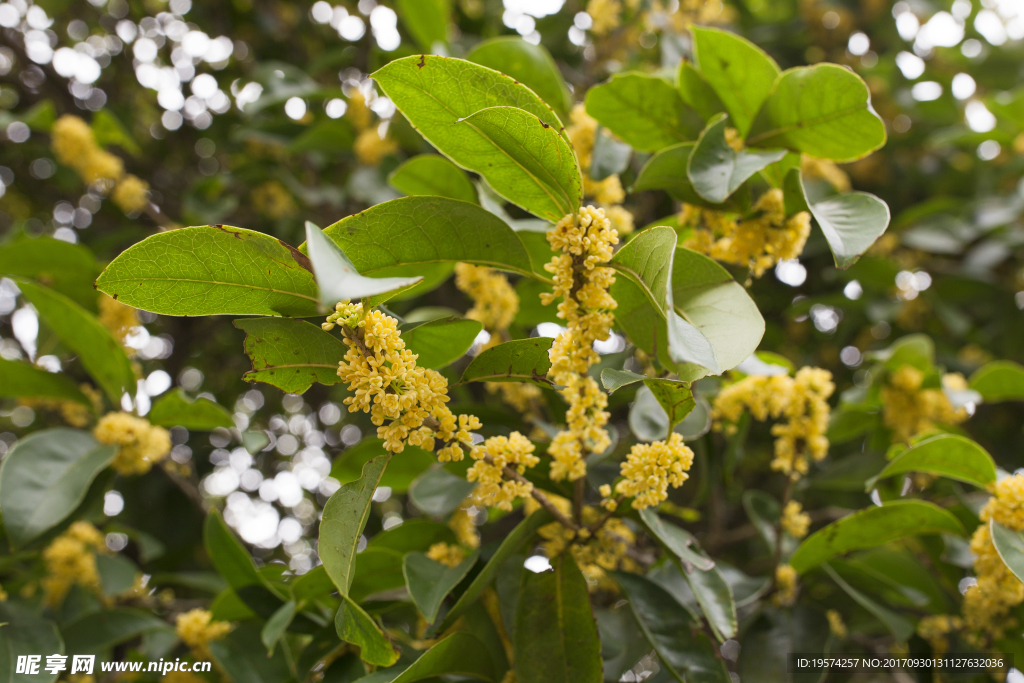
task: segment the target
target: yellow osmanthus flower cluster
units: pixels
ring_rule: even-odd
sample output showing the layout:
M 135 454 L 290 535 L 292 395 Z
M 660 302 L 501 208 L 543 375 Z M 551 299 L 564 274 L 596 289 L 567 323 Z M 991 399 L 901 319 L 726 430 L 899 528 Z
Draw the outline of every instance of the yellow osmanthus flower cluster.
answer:
M 787 607 L 795 604 L 799 591 L 798 580 L 798 575 L 795 569 L 789 564 L 781 564 L 776 567 L 775 576 L 776 591 L 773 596 L 773 602 L 778 606 Z
M 178 636 L 191 650 L 195 659 L 206 660 L 210 659 L 209 643 L 223 638 L 232 628 L 232 623 L 212 620 L 212 612 L 199 608 L 178 615 L 176 619 L 176 631 Z
M 836 637 L 840 639 L 845 639 L 849 633 L 841 614 L 837 610 L 831 609 L 826 611 L 826 615 L 829 625 L 830 632 Z
M 146 474 L 156 464 L 162 461 L 170 452 L 172 446 L 169 433 L 166 429 L 152 425 L 145 419 L 123 412 L 115 412 L 102 416 L 94 430 L 93 435 L 101 443 L 119 446 L 118 453 L 110 465 L 119 473 L 126 476 Z
M 758 421 L 785 418 L 785 422 L 772 425 L 771 433 L 775 436 L 774 457 L 771 468 L 796 478 L 808 472 L 808 456 L 815 461 L 821 461 L 827 454 L 829 444 L 826 434 L 829 424 L 830 410 L 827 400 L 835 389 L 831 373 L 820 368 L 807 367 L 799 369 L 793 378 L 788 375 L 761 376 L 751 375 L 723 388 L 715 399 L 712 414 L 715 430 L 730 434 L 735 433 L 737 423 L 746 410 Z
M 464 561 L 466 556 L 464 551 L 460 546 L 443 542 L 439 542 L 431 545 L 426 554 L 428 558 L 449 567 L 455 567 Z
M 480 544 L 480 536 L 471 510 L 474 506 L 474 498 L 471 494 L 449 518 L 448 525 L 452 530 L 460 544 L 472 549 L 479 548 Z
M 298 211 L 298 207 L 292 195 L 284 185 L 279 180 L 269 180 L 252 189 L 252 199 L 254 208 L 261 214 L 273 220 L 278 220 L 295 215 Z
M 684 203 L 680 218 L 681 226 L 694 228 L 692 235 L 685 240 L 684 246 L 726 263 L 749 267 L 752 275 L 758 277 L 781 260 L 797 258 L 801 254 L 810 232 L 811 222 L 809 212 L 799 212 L 787 218 L 782 190 L 772 189 L 762 194 L 753 207 L 760 215 L 747 219 L 738 219 L 724 212 L 704 209 Z
M 111 334 L 114 338 L 123 344 L 125 339 L 133 328 L 138 327 L 140 323 L 136 309 L 120 302 L 105 294 L 101 293 L 97 301 L 99 312 L 99 321 Z M 132 352 L 135 350 L 127 349 Z
M 602 209 L 589 206 L 581 209 L 577 215 L 567 214 L 547 235 L 548 242 L 557 254 L 544 268 L 554 276 L 554 292 L 541 294 L 541 302 L 546 306 L 561 296 L 557 316 L 566 321 L 567 329 L 556 338 L 548 355 L 552 364 L 549 375 L 554 382 L 564 387 L 560 392 L 569 405 L 566 416 L 567 428 L 556 435 L 547 450 L 553 458 L 550 475 L 555 482 L 566 478 L 573 481 L 585 475 L 584 452 L 602 453 L 611 443 L 605 428 L 610 415 L 605 410 L 609 398 L 587 372 L 600 359 L 593 347 L 595 341 L 607 339 L 610 335 L 616 303 L 607 290 L 615 280 L 614 270 L 604 265 L 612 259 L 612 248 L 619 240 Z
M 587 114 L 584 104 L 575 104 L 570 114 L 570 125 L 566 127 L 566 133 L 577 155 L 582 172 L 583 186 L 585 196 L 592 197 L 604 211 L 614 230 L 620 235 L 632 233 L 635 228 L 633 215 L 621 205 L 626 195 L 618 175 L 612 174 L 599 181 L 592 179 L 589 174 L 593 158 L 593 151 L 599 127 L 597 120 Z M 604 2 L 604 0 L 592 0 L 591 5 L 595 2 Z
M 357 137 L 353 145 L 353 149 L 358 159 L 364 164 L 371 166 L 377 166 L 386 155 L 395 153 L 399 147 L 397 142 L 389 135 L 381 137 L 378 127 L 373 125 L 373 112 L 367 105 L 366 98 L 359 90 L 355 90 L 348 98 L 348 107 L 346 111 L 346 116 L 357 132 Z
M 65 423 L 73 427 L 81 428 L 86 426 L 92 420 L 92 413 L 87 406 L 72 400 L 26 397 L 18 398 L 18 403 L 32 408 L 36 410 L 52 410 L 58 412 Z M 80 389 L 98 410 L 102 403 L 102 398 L 90 385 L 82 383 Z
M 45 594 L 44 603 L 51 607 L 58 607 L 73 585 L 78 585 L 95 592 L 100 592 L 100 579 L 96 564 L 96 553 L 107 553 L 104 535 L 89 522 L 78 521 L 71 524 L 67 530 L 55 538 L 41 553 L 47 574 L 42 580 L 42 586 Z
M 906 443 L 919 433 L 936 428 L 937 424 L 955 425 L 967 421 L 969 414 L 965 408 L 954 408 L 942 388 L 922 388 L 925 376 L 922 371 L 910 365 L 903 365 L 889 375 L 887 382 L 882 388 L 880 394 L 883 404 L 883 423 L 893 431 L 895 440 Z M 957 373 L 949 373 L 942 378 L 943 384 L 954 389 L 963 389 L 967 387 L 966 379 Z
M 982 521 L 973 535 L 970 546 L 971 552 L 975 555 L 974 568 L 977 579 L 976 585 L 970 587 L 965 594 L 962 607 L 964 621 L 967 629 L 976 634 L 984 634 L 996 640 L 1002 637 L 1005 630 L 1014 625 L 1015 621 L 1009 614 L 1014 607 L 1024 602 L 1024 584 L 1012 574 L 1000 557 L 991 539 L 989 522 L 993 520 L 1015 531 L 1024 531 L 1024 475 L 1016 474 L 999 481 L 994 487 L 994 494 L 982 509 L 979 516 Z
M 589 0 L 586 7 L 587 14 L 591 16 L 592 24 L 589 30 L 596 36 L 604 36 L 619 26 L 621 22 L 622 3 L 618 0 Z
M 470 430 L 481 428 L 479 420 L 473 415 L 454 415 L 448 408 L 447 379 L 437 371 L 416 366 L 417 355 L 406 348 L 397 326 L 397 320 L 377 310 L 364 312 L 362 304 L 342 302 L 322 326 L 328 332 L 337 324 L 341 326 L 343 342 L 349 348 L 336 373 L 348 386 L 353 395 L 344 399 L 349 411 L 369 413 L 386 450 L 400 454 L 408 443 L 434 452 L 436 439 L 444 443 L 437 453 L 440 462 L 463 459 L 463 445 L 470 448 L 472 441 Z
M 615 492 L 626 497 L 633 497 L 632 507 L 639 510 L 658 505 L 667 498 L 668 485 L 678 488 L 689 478 L 688 471 L 692 465 L 694 456 L 693 451 L 683 443 L 682 435 L 673 432 L 666 441 L 659 441 L 647 444 L 634 444 L 626 460 L 620 466 L 621 475 L 625 478 L 616 483 Z M 603 485 L 600 491 L 604 499 L 603 505 L 609 509 L 615 510 L 615 501 L 609 500 L 612 488 L 608 485 Z
M 587 581 L 590 590 L 618 590 L 616 584 L 605 573 L 611 570 L 641 572 L 641 566 L 629 556 L 629 550 L 636 544 L 636 535 L 624 520 L 611 516 L 591 537 L 586 529 L 576 533 L 557 522 L 553 522 L 539 528 L 538 533 L 544 540 L 542 547 L 546 556 L 551 559 L 562 553 L 568 546 L 573 557 Z M 584 506 L 581 511 L 581 522 L 586 526 L 595 525 L 603 515 L 599 507 Z M 563 497 L 548 494 L 548 498 L 563 515 L 571 517 L 571 502 Z M 532 499 L 526 499 L 524 506 L 525 515 L 530 515 L 540 509 L 540 504 Z
M 466 475 L 468 481 L 478 483 L 472 495 L 482 504 L 508 511 L 512 510 L 512 503 L 516 497 L 529 498 L 533 490 L 533 484 L 504 477 L 504 469 L 508 467 L 520 475 L 524 474 L 527 468 L 531 468 L 539 464 L 539 458 L 533 454 L 535 447 L 528 438 L 517 432 L 512 432 L 508 437 L 500 436 L 491 437 L 471 449 L 470 456 L 475 462 Z
M 807 535 L 811 521 L 809 515 L 802 511 L 802 507 L 800 503 L 795 501 L 789 501 L 783 509 L 781 520 L 781 525 L 782 529 L 795 539 L 800 539 Z
M 131 174 L 125 174 L 122 159 L 104 150 L 97 142 L 93 131 L 85 121 L 75 115 L 64 115 L 55 121 L 51 129 L 51 149 L 60 163 L 73 169 L 89 185 L 103 185 L 105 190 L 113 189 L 111 197 L 115 204 L 127 214 L 140 213 L 149 204 L 148 183 Z
M 959 631 L 963 628 L 963 622 L 960 617 L 949 615 L 929 615 L 922 618 L 918 623 L 916 631 L 918 635 L 929 643 L 935 656 L 941 656 L 947 652 L 950 644 L 948 638 L 950 634 Z

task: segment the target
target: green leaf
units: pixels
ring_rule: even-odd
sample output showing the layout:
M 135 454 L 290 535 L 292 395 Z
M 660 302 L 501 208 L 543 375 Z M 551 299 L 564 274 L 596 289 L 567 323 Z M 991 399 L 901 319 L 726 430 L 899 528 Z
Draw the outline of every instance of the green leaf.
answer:
M 617 140 L 605 129 L 599 127 L 595 134 L 594 143 L 591 155 L 591 165 L 588 171 L 591 179 L 598 181 L 603 180 L 611 175 L 620 174 L 626 171 L 633 153 L 632 147 L 625 143 Z
M 688 111 L 678 91 L 665 79 L 638 73 L 614 74 L 607 82 L 589 89 L 586 95 L 586 112 L 636 150 L 651 152 L 691 139 L 692 124 L 687 120 Z
M 318 326 L 302 320 L 275 318 L 250 318 L 234 320 L 234 326 L 246 332 L 244 344 L 245 353 L 250 357 L 254 368 L 243 376 L 248 381 L 258 381 L 273 385 L 288 393 L 302 394 L 314 383 L 333 385 L 341 381 L 337 374 L 338 366 L 348 349 L 338 336 L 324 331 Z
M 552 384 L 546 376 L 551 365 L 548 355 L 549 350 L 554 340 L 546 337 L 535 337 L 502 343 L 480 353 L 466 368 L 459 383 L 478 382 L 524 382 L 550 388 Z
M 67 654 L 101 654 L 118 644 L 143 634 L 156 631 L 173 630 L 171 626 L 151 613 L 139 609 L 123 608 L 115 608 L 82 616 L 61 628 Z
M 285 603 L 267 620 L 262 629 L 261 634 L 261 641 L 271 656 L 277 643 L 285 633 L 295 616 L 296 612 L 296 604 L 295 600 L 290 600 Z
M 147 417 L 152 424 L 167 427 L 182 426 L 191 431 L 211 431 L 217 427 L 230 428 L 235 426 L 230 412 L 212 400 L 205 398 L 190 399 L 182 389 L 167 394 L 156 401 Z
M 400 653 L 390 642 L 373 619 L 343 591 L 341 596 L 342 602 L 335 619 L 335 624 L 339 638 L 360 648 L 360 656 L 363 661 L 378 666 L 390 666 L 397 661 Z
M 676 426 L 688 415 L 695 405 L 694 397 L 687 383 L 665 379 L 646 379 L 644 383 L 666 415 L 666 435 L 675 430 Z
M 735 600 L 731 588 L 715 566 L 705 570 L 699 569 L 695 566 L 690 568 L 683 567 L 683 573 L 715 636 L 721 641 L 734 637 L 738 628 Z
M 429 53 L 433 51 L 435 44 L 439 43 L 443 45 L 447 43 L 448 26 L 452 9 L 450 0 L 398 0 L 398 14 L 401 18 L 406 29 L 415 39 L 421 50 Z
M 436 632 L 443 633 L 476 602 L 479 597 L 495 578 L 499 571 L 522 547 L 535 534 L 536 530 L 552 521 L 551 514 L 542 509 L 528 516 L 522 521 L 506 536 L 480 572 L 476 574 L 469 586 L 462 594 L 440 624 L 433 629 Z
M 440 196 L 476 204 L 478 200 L 476 190 L 464 171 L 446 158 L 435 154 L 421 154 L 407 160 L 389 174 L 388 180 L 392 186 L 407 195 L 414 196 Z
M 64 654 L 65 648 L 55 623 L 39 616 L 35 610 L 14 601 L 1 601 L 0 606 L 0 680 L 4 683 L 54 683 L 58 675 L 45 673 L 45 656 L 51 654 Z M 42 655 L 39 674 L 15 674 L 17 657 L 27 655 Z
M 639 516 L 650 532 L 656 539 L 686 567 L 690 567 L 705 571 L 713 568 L 715 563 L 705 555 L 697 550 L 697 544 L 692 534 L 678 526 L 664 522 L 653 508 L 645 508 L 639 512 Z
M 109 598 L 132 589 L 136 576 L 141 573 L 138 566 L 132 561 L 122 555 L 96 555 L 96 561 L 97 571 L 99 575 L 103 594 Z
M 683 318 L 674 310 L 670 308 L 667 312 L 667 326 L 669 346 L 669 356 L 675 363 L 687 363 L 695 365 L 711 374 L 717 375 L 722 374 L 723 370 L 718 360 L 715 349 L 710 340 L 706 338 L 700 329 Z M 673 304 L 669 299 L 669 305 Z
M 685 104 L 696 111 L 706 122 L 719 113 L 725 112 L 725 107 L 714 90 L 695 67 L 689 61 L 680 61 L 680 66 L 677 75 L 677 85 L 681 96 Z
M 746 39 L 723 30 L 693 26 L 691 30 L 694 42 L 694 58 L 701 75 L 724 105 L 741 135 L 745 138 L 757 113 L 768 96 L 780 70 L 774 60 L 758 47 Z
M 249 553 L 229 528 L 217 510 L 211 510 L 207 515 L 204 525 L 203 538 L 205 548 L 216 570 L 228 583 L 236 591 L 252 586 L 261 586 L 263 582 Z
M 852 265 L 875 241 L 887 229 L 890 218 L 890 212 L 887 204 L 872 194 L 861 192 L 851 192 L 820 201 L 809 206 L 810 211 L 822 230 L 833 253 L 836 264 L 839 268 L 846 268 Z
M 72 401 L 85 405 L 92 410 L 92 403 L 81 391 L 76 383 L 64 373 L 53 373 L 25 362 L 0 359 L 0 396 L 11 398 L 23 397 L 57 399 Z
M 943 476 L 970 484 L 985 489 L 996 481 L 997 476 L 995 462 L 985 449 L 969 438 L 952 434 L 941 434 L 916 443 L 893 459 L 879 474 L 866 483 L 866 490 L 870 491 L 878 480 L 908 472 L 924 472 Z
M 612 368 L 606 368 L 601 371 L 600 377 L 603 387 L 609 394 L 613 393 L 621 387 L 646 380 L 647 376 L 625 370 L 619 370 Z
M 339 154 L 351 150 L 355 139 L 355 134 L 349 120 L 345 118 L 322 120 L 311 126 L 293 140 L 288 146 L 288 151 L 294 154 L 306 152 L 314 152 L 320 154 Z
M 158 233 L 130 247 L 111 262 L 96 281 L 97 288 L 122 302 L 144 310 L 167 315 L 244 315 L 317 316 L 317 290 L 308 258 L 282 241 L 261 233 L 227 226 L 200 226 Z
M 265 655 L 260 636 L 260 627 L 255 623 L 243 623 L 235 626 L 231 632 L 221 640 L 211 642 L 209 647 L 215 661 L 224 671 L 229 680 L 250 683 L 285 683 L 293 679 L 290 670 L 288 660 L 283 648 L 272 656 Z
M 849 162 L 863 157 L 881 147 L 886 141 L 885 125 L 871 107 L 869 90 L 863 80 L 850 69 L 834 64 L 823 63 L 814 66 L 789 69 L 777 79 L 751 128 L 747 141 L 750 145 L 776 147 L 783 146 L 818 158 Z
M 993 543 L 1001 559 L 1010 571 L 1020 580 L 1024 580 L 1024 541 L 1024 535 L 999 523 L 994 520 L 990 520 L 990 532 Z
M 11 276 L 20 276 L 47 282 L 50 287 L 71 299 L 87 310 L 95 312 L 97 308 L 97 296 L 92 284 L 100 270 L 93 254 L 83 245 L 69 243 L 46 236 L 37 238 L 11 242 L 0 246 L 0 275 Z
M 478 321 L 455 317 L 447 317 L 408 327 L 403 326 L 401 332 L 407 348 L 418 355 L 417 366 L 434 369 L 442 368 L 454 362 L 466 354 L 473 344 L 483 327 Z
M 393 550 L 403 555 L 407 552 L 418 551 L 426 552 L 433 544 L 441 542 L 452 544 L 458 542 L 451 529 L 445 524 L 424 518 L 412 518 L 405 520 L 402 524 L 376 534 L 370 539 L 367 549 L 388 549 Z
M 878 546 L 903 537 L 922 534 L 950 533 L 961 536 L 965 533 L 962 524 L 952 513 L 928 502 L 910 499 L 903 499 L 861 510 L 830 524 L 804 540 L 790 559 L 790 563 L 797 572 L 802 573 L 836 556 L 850 551 Z
M 980 393 L 986 402 L 998 402 L 1012 400 L 1024 400 L 1024 367 L 1011 361 L 993 361 L 982 366 L 971 375 L 968 387 Z
M 409 488 L 409 497 L 413 504 L 423 512 L 434 517 L 444 517 L 454 511 L 470 494 L 476 485 L 452 474 L 443 468 L 434 468 L 426 471 L 415 480 Z
M 510 106 L 495 106 L 483 109 L 459 120 L 459 124 L 473 131 L 472 138 L 486 140 L 491 146 L 480 151 L 471 164 L 464 164 L 468 169 L 481 174 L 496 193 L 526 210 L 554 223 L 568 214 L 577 212 L 582 202 L 582 181 L 575 153 L 557 129 L 527 111 Z
M 776 552 L 777 536 L 776 526 L 781 515 L 781 506 L 775 498 L 766 492 L 754 489 L 749 489 L 743 493 L 742 504 L 751 522 L 772 553 Z
M 355 602 L 364 602 L 370 595 L 405 587 L 405 578 L 402 571 L 403 553 L 387 548 L 368 548 L 357 554 L 353 579 L 349 591 L 349 595 Z
M 823 568 L 829 575 L 850 597 L 884 624 L 898 642 L 905 643 L 915 630 L 915 624 L 895 612 L 879 604 L 848 584 L 828 563 L 823 563 Z
M 463 579 L 479 558 L 479 552 L 474 551 L 470 556 L 454 567 L 449 567 L 431 559 L 424 552 L 410 552 L 404 556 L 402 569 L 405 579 L 405 584 L 413 601 L 428 623 L 432 623 L 436 620 L 438 611 L 445 598 Z
M 108 109 L 101 109 L 93 114 L 91 126 L 97 144 L 102 148 L 112 144 L 120 147 L 134 157 L 142 155 L 142 149 L 125 126 Z
M 757 306 L 742 285 L 736 282 L 725 268 L 706 256 L 684 248 L 676 248 L 672 273 L 672 305 L 677 314 L 696 327 L 711 344 L 720 367 L 724 371 L 735 367 L 757 350 L 765 330 L 765 323 Z
M 770 164 L 778 161 L 787 155 L 786 150 L 776 150 L 760 151 L 747 148 L 737 152 L 726 141 L 725 132 L 729 117 L 721 114 L 717 119 L 712 120 L 699 138 L 688 160 L 687 175 L 697 193 L 706 200 L 713 203 L 722 203 L 750 178 Z
M 795 683 L 821 683 L 821 675 L 818 671 L 787 673 L 788 652 L 827 652 L 827 643 L 831 636 L 827 620 L 820 609 L 798 605 L 790 609 L 781 610 L 770 607 L 764 608 L 760 617 L 755 617 L 752 623 L 745 626 L 737 669 L 743 683 L 779 683 L 786 680 Z
M 82 364 L 107 395 L 114 405 L 120 405 L 122 394 L 127 393 L 134 396 L 136 392 L 136 380 L 131 364 L 121 345 L 94 316 L 70 299 L 53 290 L 27 280 L 14 278 L 23 296 L 34 305 L 40 317 L 65 345 L 77 354 Z
M 319 565 L 308 572 L 298 577 L 291 586 L 294 599 L 299 603 L 312 601 L 334 592 L 335 588 L 323 565 Z
M 478 43 L 466 56 L 467 60 L 495 70 L 507 75 L 528 87 L 542 99 L 560 113 L 568 112 L 572 105 L 572 99 L 561 73 L 548 51 L 542 46 L 532 44 L 517 36 L 501 36 Z
M 320 303 L 327 307 L 332 307 L 340 301 L 347 301 L 377 296 L 410 288 L 423 280 L 422 276 L 410 277 L 394 277 L 372 278 L 360 274 L 342 250 L 316 226 L 307 220 L 305 226 L 307 250 L 320 293 Z
M 378 485 L 390 487 L 394 493 L 405 493 L 416 478 L 429 469 L 436 459 L 434 454 L 412 445 L 407 445 L 399 458 L 392 460 L 383 474 Z M 355 445 L 342 451 L 333 461 L 330 476 L 336 479 L 342 484 L 358 480 L 362 475 L 363 466 L 373 458 L 387 453 L 383 446 L 384 439 L 366 437 Z
M 117 447 L 101 445 L 87 432 L 66 428 L 54 428 L 33 433 L 19 440 L 0 464 L 0 507 L 3 511 L 3 523 L 12 546 L 17 547 L 25 544 L 61 522 L 83 501 L 90 486 L 99 472 L 108 466 L 117 453 Z
M 672 277 L 673 257 L 677 239 L 675 231 L 666 227 L 655 227 L 640 232 L 616 253 L 609 265 L 617 270 L 616 280 L 609 291 L 619 304 L 614 312 L 616 321 L 634 344 L 649 353 L 661 352 L 661 357 L 667 359 L 668 340 L 665 311 L 671 296 L 670 289 Z
M 667 147 L 659 151 L 647 161 L 641 169 L 631 189 L 632 192 L 651 190 L 663 190 L 678 201 L 716 210 L 731 210 L 740 208 L 736 201 L 739 195 L 734 196 L 722 205 L 711 204 L 698 194 L 687 175 L 689 160 L 696 143 L 686 142 Z
M 514 646 L 517 681 L 521 683 L 600 683 L 602 679 L 601 646 L 591 608 L 585 579 L 569 553 L 563 553 L 552 560 L 552 570 L 539 573 L 523 571 L 515 619 Z
M 463 631 L 456 631 L 433 646 L 396 678 L 391 683 L 409 683 L 443 675 L 467 676 L 476 679 L 480 679 L 494 683 L 499 681 L 491 658 L 483 644 L 471 634 Z
M 343 486 L 331 496 L 324 507 L 321 520 L 318 550 L 320 558 L 341 594 L 347 594 L 352 581 L 358 543 L 369 514 L 373 494 L 390 459 L 390 454 L 384 454 L 373 459 L 365 465 L 360 479 Z
M 642 576 L 613 570 L 611 575 L 619 585 L 628 601 L 632 613 L 644 636 L 658 655 L 660 664 L 680 683 L 727 683 L 730 679 L 723 660 L 717 657 L 713 646 L 707 637 L 696 626 L 687 611 L 662 587 Z
M 19 116 L 20 119 L 34 131 L 45 132 L 49 132 L 57 118 L 56 109 L 52 100 L 48 99 L 44 99 L 39 101 Z M 44 7 L 47 11 L 51 8 Z
M 323 231 L 346 253 L 361 274 L 379 276 L 398 266 L 444 262 L 466 262 L 535 277 L 529 254 L 517 234 L 502 220 L 481 207 L 465 202 L 439 197 L 405 197 L 385 202 L 333 224 Z

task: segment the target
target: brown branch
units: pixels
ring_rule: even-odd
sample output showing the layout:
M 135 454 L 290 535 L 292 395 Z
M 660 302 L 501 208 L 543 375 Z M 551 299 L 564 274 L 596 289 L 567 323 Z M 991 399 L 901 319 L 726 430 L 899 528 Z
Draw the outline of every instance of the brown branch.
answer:
M 561 524 L 567 528 L 575 532 L 579 531 L 581 527 L 568 517 L 562 513 L 552 501 L 529 482 L 525 477 L 521 475 L 509 466 L 505 466 L 502 471 L 505 478 L 523 484 L 529 484 L 531 487 L 531 496 Z M 484 461 L 493 466 L 494 463 L 490 456 L 485 456 Z

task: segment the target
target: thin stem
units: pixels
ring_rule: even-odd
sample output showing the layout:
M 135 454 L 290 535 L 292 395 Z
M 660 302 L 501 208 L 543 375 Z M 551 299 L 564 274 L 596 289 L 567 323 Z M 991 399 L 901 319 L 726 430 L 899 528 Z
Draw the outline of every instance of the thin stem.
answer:
M 573 518 L 577 525 L 582 524 L 582 519 L 583 499 L 585 491 L 585 479 L 581 477 L 574 482 L 573 489 Z
M 785 508 L 791 497 L 793 487 L 798 477 L 794 477 L 793 473 L 787 474 L 787 482 L 782 496 L 781 507 L 782 512 L 778 521 L 775 527 L 775 549 L 773 566 L 777 569 L 781 561 L 782 545 L 782 536 L 783 532 L 782 525 Z M 776 577 L 776 572 L 772 573 L 772 589 L 775 590 Z
M 593 535 L 600 531 L 612 516 L 624 499 L 624 495 L 621 494 L 614 499 L 615 507 L 607 510 L 602 515 L 595 523 L 588 527 L 588 531 Z

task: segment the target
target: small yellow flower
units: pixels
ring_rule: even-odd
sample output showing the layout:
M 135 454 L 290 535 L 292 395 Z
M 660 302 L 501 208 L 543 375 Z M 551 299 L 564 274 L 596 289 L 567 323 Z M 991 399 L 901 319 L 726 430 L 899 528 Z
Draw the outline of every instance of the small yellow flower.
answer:
M 96 553 L 107 553 L 104 535 L 89 522 L 78 521 L 71 524 L 67 530 L 58 536 L 43 550 L 42 557 L 48 575 L 41 580 L 45 595 L 44 602 L 51 607 L 58 607 L 72 586 L 77 584 L 98 594 L 100 587 L 100 580 L 96 565 Z
M 603 36 L 619 26 L 621 23 L 621 16 L 622 6 L 620 0 L 589 0 L 587 7 L 587 14 L 589 14 L 592 20 L 592 24 L 590 31 L 597 36 Z
M 657 505 L 666 499 L 669 485 L 679 488 L 689 476 L 687 473 L 693 462 L 694 452 L 683 443 L 682 435 L 673 432 L 667 440 L 633 446 L 626 460 L 620 465 L 621 475 L 626 478 L 616 484 L 615 491 L 619 494 L 634 498 L 631 506 L 635 509 L 643 509 Z
M 168 455 L 172 446 L 168 430 L 150 424 L 147 420 L 122 412 L 108 414 L 102 417 L 94 430 L 94 435 L 98 442 L 120 446 L 118 452 L 111 465 L 118 473 L 126 476 L 144 474 Z
M 376 128 L 371 127 L 364 130 L 358 135 L 353 147 L 357 157 L 363 164 L 370 166 L 377 166 L 385 156 L 396 153 L 399 148 L 398 143 L 389 135 L 382 138 Z
M 880 394 L 883 404 L 883 423 L 893 431 L 894 440 L 908 444 L 917 434 L 933 429 L 939 424 L 955 425 L 967 421 L 969 414 L 965 408 L 954 408 L 941 388 L 922 388 L 925 373 L 910 365 L 903 365 L 889 375 L 887 382 L 882 388 Z M 966 382 L 961 375 L 953 373 L 943 376 L 943 383 L 951 389 L 966 388 Z
M 127 214 L 133 214 L 143 211 L 149 203 L 149 184 L 132 174 L 126 174 L 116 185 L 111 196 L 115 204 Z
M 454 567 L 465 561 L 465 551 L 457 545 L 452 545 L 441 542 L 431 545 L 426 555 L 430 559 L 449 567 Z
M 470 513 L 470 509 L 473 508 L 473 496 L 469 496 L 452 515 L 449 520 L 448 525 L 455 534 L 460 544 L 472 549 L 479 548 L 480 544 L 480 536 L 477 530 L 474 515 Z
M 917 633 L 930 644 L 935 656 L 941 656 L 947 652 L 949 648 L 948 634 L 959 631 L 963 626 L 963 622 L 959 617 L 948 615 L 929 615 L 922 618 L 917 624 Z
M 507 467 L 522 475 L 525 471 L 539 463 L 539 458 L 533 454 L 535 447 L 527 438 L 518 432 L 512 432 L 509 437 L 499 436 L 489 438 L 481 444 L 473 446 L 469 456 L 476 461 L 467 473 L 467 480 L 478 484 L 474 492 L 475 499 L 488 506 L 510 511 L 515 498 L 530 496 L 534 486 L 530 483 L 504 479 L 503 470 Z
M 135 308 L 122 303 L 101 292 L 97 301 L 99 310 L 99 321 L 111 334 L 114 338 L 123 343 L 132 329 L 141 325 Z
M 213 621 L 211 612 L 200 608 L 197 608 L 178 615 L 176 621 L 176 631 L 178 636 L 191 650 L 196 659 L 205 660 L 210 659 L 209 643 L 221 639 L 231 630 L 232 626 L 229 622 Z
M 281 182 L 274 180 L 268 180 L 252 190 L 252 199 L 254 208 L 260 213 L 274 220 L 286 218 L 297 213 L 298 208 L 292 195 Z
M 848 630 L 840 613 L 835 610 L 831 609 L 826 611 L 826 615 L 831 633 L 840 639 L 845 639 L 848 634 Z
M 811 521 L 809 515 L 803 512 L 801 504 L 795 501 L 789 501 L 784 508 L 781 521 L 782 528 L 791 536 L 796 539 L 801 539 L 807 534 Z
M 519 298 L 506 276 L 490 268 L 464 263 L 458 263 L 455 268 L 455 283 L 458 289 L 468 295 L 475 304 L 466 314 L 466 318 L 480 322 L 486 330 L 492 333 L 492 342 L 496 344 L 499 340 L 496 333 L 505 331 L 512 322 L 519 309 Z
M 776 567 L 775 577 L 776 583 L 776 591 L 772 599 L 776 605 L 785 607 L 792 606 L 796 601 L 798 593 L 798 575 L 794 568 L 787 564 L 781 564 Z

